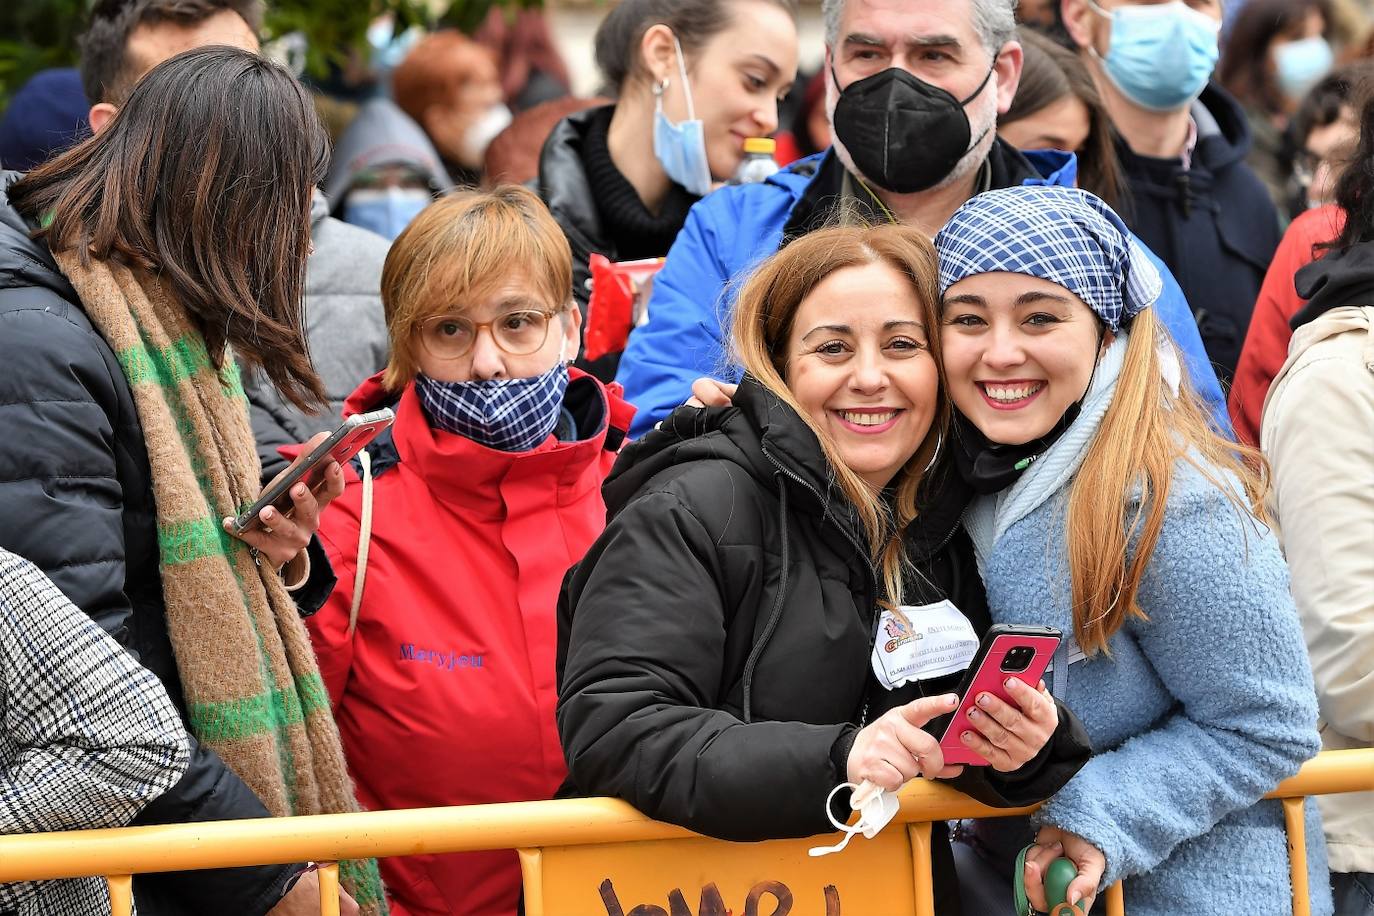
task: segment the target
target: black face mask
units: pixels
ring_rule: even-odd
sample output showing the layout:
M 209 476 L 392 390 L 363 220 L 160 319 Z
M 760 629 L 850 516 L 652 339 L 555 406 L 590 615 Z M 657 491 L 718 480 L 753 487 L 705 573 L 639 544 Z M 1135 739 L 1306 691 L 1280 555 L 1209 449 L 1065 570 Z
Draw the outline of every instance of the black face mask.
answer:
M 969 420 L 955 410 L 953 420 L 953 444 L 952 455 L 956 469 L 962 478 L 981 496 L 1003 491 L 1017 481 L 1024 471 L 1056 442 L 1078 417 L 1082 403 L 1073 403 L 1052 429 L 1043 436 L 1021 445 L 1006 445 L 993 443 Z
M 893 67 L 854 82 L 841 91 L 833 115 L 833 129 L 859 171 L 868 179 L 891 192 L 905 194 L 927 190 L 946 178 L 968 151 L 986 136 L 986 132 L 970 143 L 971 127 L 964 107 L 983 91 L 994 69 L 990 68 L 981 84 L 962 102 L 943 89 L 923 81 L 901 68 Z M 839 85 L 832 66 L 832 79 Z

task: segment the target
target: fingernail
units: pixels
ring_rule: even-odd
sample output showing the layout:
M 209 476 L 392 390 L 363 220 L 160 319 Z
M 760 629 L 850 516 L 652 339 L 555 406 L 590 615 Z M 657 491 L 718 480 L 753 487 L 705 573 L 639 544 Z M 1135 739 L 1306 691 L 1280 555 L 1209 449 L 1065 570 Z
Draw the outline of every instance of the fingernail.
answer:
M 1004 683 L 1004 687 L 1010 691 L 1014 689 L 1013 684 L 1018 682 L 1013 678 L 1008 678 Z
M 270 521 L 274 518 L 276 514 L 274 509 L 270 507 L 266 507 L 260 514 L 260 518 L 265 521 Z
M 971 720 L 980 718 L 982 714 L 977 709 L 973 709 L 968 711 L 968 716 Z
M 293 495 L 298 498 L 303 498 L 306 493 L 306 489 L 304 485 L 299 485 L 293 490 Z
M 951 707 L 957 706 L 959 696 L 951 694 L 944 697 L 944 705 Z
M 1082 896 L 1080 892 L 1074 890 L 1069 893 L 1068 901 L 1070 905 L 1077 905 Z
M 961 736 L 962 740 L 966 743 L 972 743 L 974 739 L 973 733 L 968 731 L 964 731 Z
M 991 695 L 983 692 L 977 699 L 977 704 L 980 706 L 987 707 L 991 701 Z

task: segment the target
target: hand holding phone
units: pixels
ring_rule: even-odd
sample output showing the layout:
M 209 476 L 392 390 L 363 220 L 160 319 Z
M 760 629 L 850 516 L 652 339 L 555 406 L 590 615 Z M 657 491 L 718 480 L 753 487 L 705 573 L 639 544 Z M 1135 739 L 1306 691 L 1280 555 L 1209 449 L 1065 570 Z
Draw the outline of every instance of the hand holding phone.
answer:
M 344 478 L 340 463 L 348 460 L 391 422 L 391 410 L 351 417 L 333 433 L 320 433 L 307 443 L 309 450 L 269 484 L 256 502 L 236 518 L 224 518 L 225 529 L 246 543 L 274 569 L 280 569 L 304 550 L 318 526 L 319 514 L 328 503 L 344 491 Z
M 958 690 L 960 701 L 940 743 L 945 762 L 989 766 L 1006 773 L 1016 769 L 1035 757 L 1057 728 L 1057 708 L 1040 681 L 1061 640 L 1061 631 L 1047 627 L 996 625 L 987 632 Z
M 269 507 L 289 519 L 293 509 L 292 488 L 300 481 L 313 493 L 322 484 L 325 472 L 333 461 L 341 465 L 352 458 L 393 422 L 395 414 L 388 407 L 377 411 L 350 416 L 332 433 L 314 445 L 310 451 L 296 461 L 266 487 L 254 503 L 233 520 L 230 530 L 236 535 L 263 525 L 262 512 Z

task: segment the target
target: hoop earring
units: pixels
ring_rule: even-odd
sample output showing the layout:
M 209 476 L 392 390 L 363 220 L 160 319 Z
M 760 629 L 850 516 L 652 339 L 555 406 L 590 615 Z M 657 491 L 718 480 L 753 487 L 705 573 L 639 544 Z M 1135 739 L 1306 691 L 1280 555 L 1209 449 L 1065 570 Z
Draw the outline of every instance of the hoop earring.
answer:
M 943 443 L 943 431 L 937 433 L 937 442 L 931 458 L 925 467 L 922 472 L 922 477 L 929 473 L 938 460 Z

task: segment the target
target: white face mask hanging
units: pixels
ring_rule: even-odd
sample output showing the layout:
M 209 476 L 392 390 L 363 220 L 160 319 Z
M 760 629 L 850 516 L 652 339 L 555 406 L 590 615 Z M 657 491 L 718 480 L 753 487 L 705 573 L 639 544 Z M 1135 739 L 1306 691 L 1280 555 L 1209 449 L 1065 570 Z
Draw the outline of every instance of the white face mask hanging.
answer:
M 866 839 L 872 839 L 893 819 L 900 807 L 896 794 L 879 788 L 866 779 L 862 784 L 842 783 L 830 792 L 826 800 L 826 815 L 834 827 L 846 835 L 837 845 L 810 847 L 809 856 L 819 857 L 842 851 L 854 835 L 862 833 Z M 850 801 L 851 810 L 861 810 L 860 819 L 852 826 L 838 822 L 831 811 L 831 804 L 836 794 L 846 788 L 853 790 Z
M 688 111 L 688 119 L 675 124 L 663 112 L 663 95 L 668 84 L 666 79 L 654 86 L 655 116 L 653 132 L 654 153 L 669 178 L 695 196 L 704 196 L 712 190 L 712 179 L 705 146 L 703 121 L 695 116 L 692 92 L 680 43 L 674 35 L 677 62 Z

